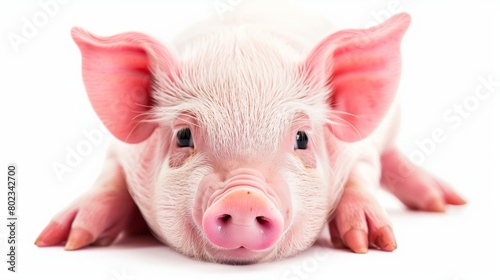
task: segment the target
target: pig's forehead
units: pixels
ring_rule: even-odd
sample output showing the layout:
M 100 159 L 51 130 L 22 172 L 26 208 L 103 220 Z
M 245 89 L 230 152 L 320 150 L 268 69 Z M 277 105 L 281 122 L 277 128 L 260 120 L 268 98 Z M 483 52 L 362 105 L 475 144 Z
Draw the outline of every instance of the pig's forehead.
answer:
M 300 65 L 303 59 L 301 54 L 271 34 L 259 33 L 252 29 L 239 28 L 207 34 L 191 41 L 182 47 L 180 52 L 181 70 L 181 85 L 195 93 L 214 95 L 218 98 L 231 98 L 236 94 L 242 95 L 249 94 L 257 95 L 262 99 L 270 99 L 277 98 L 277 95 L 290 95 L 300 82 L 298 78 Z
M 203 108 L 193 108 L 193 112 L 200 132 L 204 140 L 215 149 L 223 150 L 225 146 L 228 151 L 234 151 L 234 149 L 242 149 L 238 152 L 247 151 L 258 151 L 271 153 L 279 150 L 281 142 L 288 136 L 290 136 L 291 130 L 293 124 L 295 111 L 281 111 L 280 106 L 275 109 L 252 107 L 252 103 L 246 104 L 241 103 L 237 105 L 233 103 L 229 106 L 222 104 L 207 103 Z
M 266 34 L 255 34 L 243 29 L 240 33 L 222 34 L 215 40 L 207 39 L 203 42 L 194 43 L 186 48 L 183 57 L 183 91 L 189 91 L 196 101 L 192 109 L 211 143 L 222 143 L 228 146 L 236 146 L 252 150 L 267 148 L 276 150 L 283 139 L 288 135 L 297 115 L 311 107 L 307 100 L 300 97 L 304 95 L 304 84 L 299 74 L 299 68 L 302 57 L 283 42 L 271 42 L 269 38 L 260 38 Z
M 286 145 L 290 145 L 290 141 L 300 127 L 311 124 L 310 112 L 318 113 L 322 108 L 313 108 L 307 104 L 285 96 L 275 95 L 281 98 L 262 98 L 259 93 L 254 94 L 247 92 L 242 94 L 236 90 L 229 98 L 219 99 L 217 94 L 211 98 L 201 97 L 189 107 L 185 107 L 194 118 L 200 137 L 198 141 L 204 141 L 212 150 L 217 152 L 219 158 L 230 157 L 235 154 L 247 157 L 255 156 L 255 152 L 272 156 L 280 152 Z
M 281 141 L 290 134 L 297 115 L 302 114 L 320 116 L 326 115 L 326 94 L 320 91 L 310 92 L 300 74 L 300 66 L 304 58 L 300 52 L 292 48 L 285 42 L 279 40 L 272 34 L 242 28 L 231 32 L 222 32 L 201 37 L 183 45 L 180 49 L 180 63 L 179 80 L 167 87 L 178 94 L 169 95 L 175 105 L 185 103 L 177 107 L 190 112 L 196 119 L 207 143 L 227 147 L 237 146 L 243 149 L 251 150 L 267 148 L 274 152 L 279 146 Z M 167 100 L 166 96 L 157 96 L 157 100 Z M 165 103 L 164 111 L 170 111 Z M 174 98 L 182 95 L 182 99 Z

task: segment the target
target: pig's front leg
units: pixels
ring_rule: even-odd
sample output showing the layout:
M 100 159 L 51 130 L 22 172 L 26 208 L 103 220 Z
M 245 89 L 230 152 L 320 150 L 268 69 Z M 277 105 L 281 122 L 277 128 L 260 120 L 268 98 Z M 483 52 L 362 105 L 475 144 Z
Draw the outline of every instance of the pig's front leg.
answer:
M 369 247 L 375 248 L 385 251 L 393 251 L 397 247 L 391 224 L 385 211 L 379 204 L 374 195 L 373 191 L 378 184 L 378 179 L 380 174 L 378 166 L 374 166 L 361 161 L 355 165 L 345 185 L 344 192 L 335 211 L 333 220 L 329 223 L 329 227 L 332 243 L 337 249 L 346 246 L 356 253 L 366 253 Z
M 105 246 L 111 244 L 120 233 L 126 231 L 131 232 L 140 231 L 146 228 L 145 223 L 140 213 L 128 192 L 123 171 L 112 152 L 110 151 L 101 173 L 90 191 L 76 200 L 64 210 L 57 214 L 41 233 L 35 242 L 37 246 L 41 247 L 58 245 L 66 241 L 65 250 L 75 250 L 90 245 Z
M 411 163 L 400 151 L 394 148 L 386 151 L 381 155 L 382 171 L 381 182 L 384 188 L 393 194 L 407 206 L 411 209 L 438 212 L 444 212 L 446 204 L 455 205 L 461 205 L 465 204 L 465 200 L 444 183 L 428 172 Z

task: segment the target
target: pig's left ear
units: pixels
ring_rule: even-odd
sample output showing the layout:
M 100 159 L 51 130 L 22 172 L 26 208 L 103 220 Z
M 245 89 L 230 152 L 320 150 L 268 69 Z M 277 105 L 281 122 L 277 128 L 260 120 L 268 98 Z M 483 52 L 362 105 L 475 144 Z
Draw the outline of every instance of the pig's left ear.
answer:
M 82 56 L 82 75 L 89 99 L 95 111 L 109 131 L 118 139 L 128 143 L 138 143 L 148 138 L 156 128 L 156 124 L 147 119 L 153 103 L 151 92 L 154 85 L 160 83 L 160 79 L 171 77 L 177 73 L 177 64 L 170 53 L 158 42 L 146 35 L 134 32 L 124 33 L 108 37 L 99 37 L 91 34 L 79 28 L 73 28 L 71 33 L 74 40 L 80 49 Z
M 316 46 L 306 61 L 305 70 L 309 82 L 326 84 L 330 91 L 329 104 L 333 110 L 331 120 L 336 124 L 333 129 L 337 138 L 349 142 L 360 140 L 369 135 L 379 124 L 388 110 L 394 98 L 397 88 L 401 70 L 400 43 L 403 35 L 410 23 L 410 16 L 404 12 L 394 16 L 380 25 L 368 29 L 354 30 L 344 30 L 329 36 Z

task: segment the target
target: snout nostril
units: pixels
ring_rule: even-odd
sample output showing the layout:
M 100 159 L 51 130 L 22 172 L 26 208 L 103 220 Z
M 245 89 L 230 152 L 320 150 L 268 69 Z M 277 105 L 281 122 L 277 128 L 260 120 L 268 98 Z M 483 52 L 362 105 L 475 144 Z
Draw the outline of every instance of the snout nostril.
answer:
M 269 225 L 270 222 L 263 216 L 259 216 L 257 217 L 256 218 L 257 221 L 260 225 L 265 226 Z
M 282 214 L 271 199 L 265 192 L 247 185 L 245 180 L 245 185 L 241 186 L 237 185 L 226 191 L 221 196 L 214 197 L 214 199 L 203 213 L 202 228 L 205 238 L 215 246 L 214 249 L 219 249 L 238 250 L 234 252 L 237 259 L 248 251 L 258 251 L 271 248 L 275 245 L 282 236 L 284 225 L 284 219 Z
M 222 222 L 224 222 L 224 223 L 230 220 L 231 219 L 231 215 L 227 214 L 225 214 L 221 215 L 218 219 Z

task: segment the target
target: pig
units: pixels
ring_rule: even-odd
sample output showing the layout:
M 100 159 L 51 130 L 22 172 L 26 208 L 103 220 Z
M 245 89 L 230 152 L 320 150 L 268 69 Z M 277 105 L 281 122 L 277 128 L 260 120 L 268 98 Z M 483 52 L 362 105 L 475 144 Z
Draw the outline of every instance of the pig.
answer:
M 73 28 L 71 34 L 82 55 L 82 76 L 91 105 L 115 140 L 111 143 L 103 169 L 92 189 L 54 217 L 34 243 L 41 247 L 65 244 L 65 250 L 75 250 L 91 245 L 111 245 L 118 236 L 149 230 L 162 242 L 179 252 L 195 259 L 228 264 L 246 264 L 270 261 L 295 255 L 311 246 L 327 225 L 333 246 L 346 247 L 356 253 L 366 253 L 369 248 L 392 252 L 397 246 L 390 220 L 373 193 L 381 185 L 411 209 L 444 212 L 447 205 L 463 205 L 465 200 L 445 183 L 407 159 L 395 145 L 400 113 L 396 95 L 401 69 L 401 40 L 410 23 L 410 16 L 406 13 L 398 14 L 372 28 L 335 31 L 326 19 L 284 3 L 268 1 L 261 5 L 248 0 L 221 18 L 208 19 L 196 24 L 167 46 L 143 33 L 129 32 L 107 37 L 96 36 L 80 28 Z

